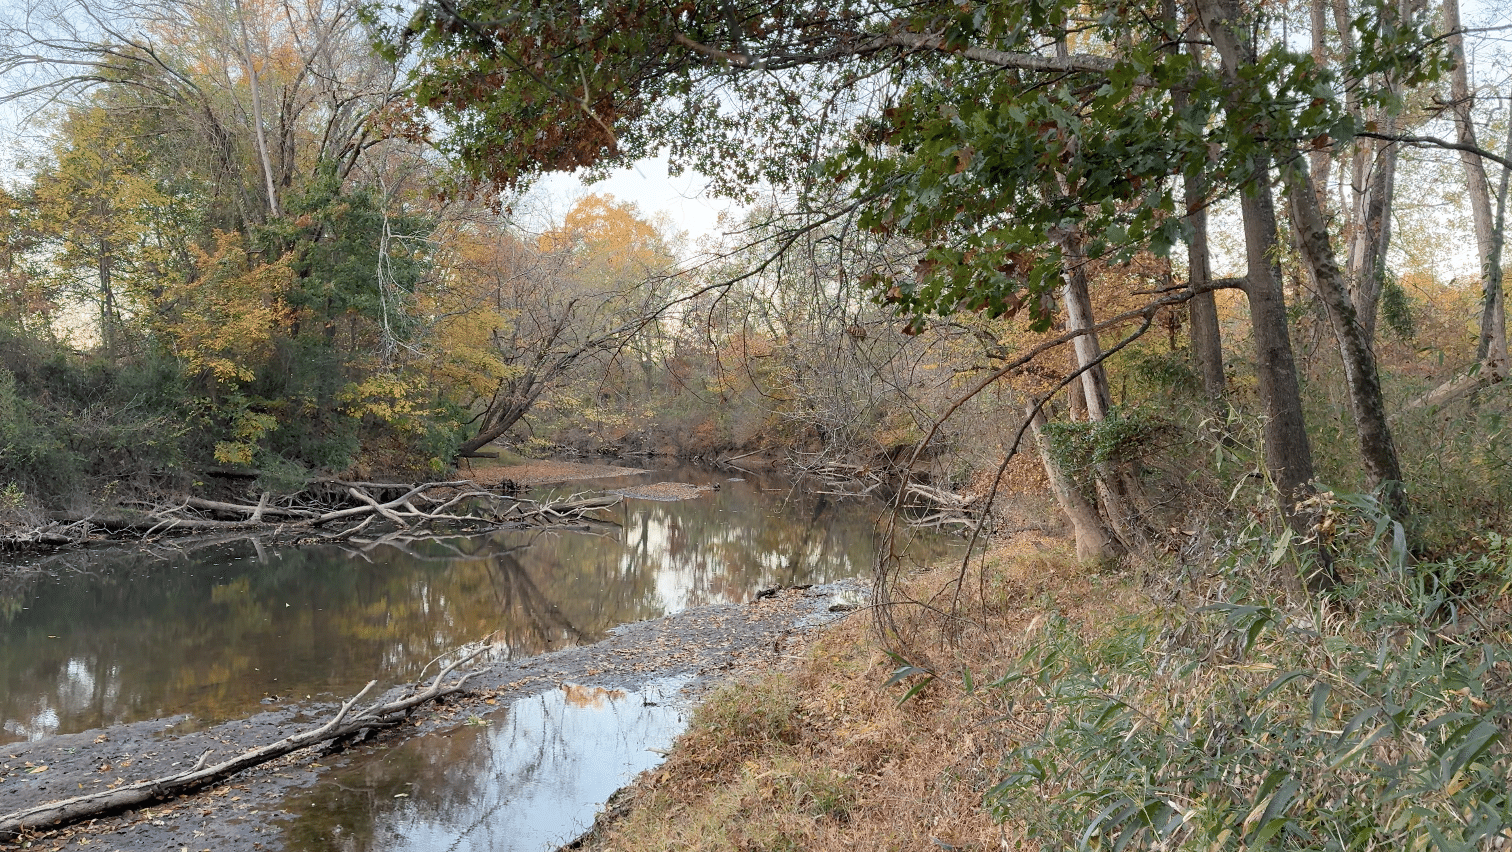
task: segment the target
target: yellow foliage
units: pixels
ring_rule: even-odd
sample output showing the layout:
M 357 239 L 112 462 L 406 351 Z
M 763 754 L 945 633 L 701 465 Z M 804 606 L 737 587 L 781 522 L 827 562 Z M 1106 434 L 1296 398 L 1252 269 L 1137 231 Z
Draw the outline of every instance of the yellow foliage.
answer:
M 501 358 L 498 340 L 512 325 L 515 312 L 506 308 L 509 289 L 532 286 L 520 270 L 519 255 L 525 248 L 510 236 L 494 229 L 460 226 L 443 235 L 449 249 L 443 286 L 416 294 L 418 313 L 433 317 L 432 333 L 438 345 L 431 347 L 435 380 L 448 387 L 464 388 L 475 395 L 484 395 L 521 371 Z
M 258 443 L 264 435 L 278 426 L 277 418 L 272 415 L 244 408 L 233 415 L 231 429 L 234 440 L 217 442 L 213 453 L 217 461 L 226 464 L 253 465 Z
M 561 226 L 545 233 L 537 241 L 542 252 L 574 251 L 580 255 L 583 271 L 593 270 L 606 277 L 621 278 L 640 276 L 669 267 L 673 259 L 661 232 L 656 225 L 643 218 L 635 204 L 617 201 L 613 196 L 594 193 L 583 198 L 568 212 Z
M 274 330 L 289 319 L 289 309 L 280 296 L 294 281 L 288 257 L 271 263 L 254 262 L 236 233 L 216 232 L 213 252 L 193 248 L 195 276 L 171 292 L 171 315 L 159 317 L 160 331 L 170 340 L 190 373 L 211 378 L 220 385 L 230 386 L 253 379 L 255 365 L 271 353 Z
M 425 419 L 429 415 L 431 407 L 428 401 L 434 394 L 428 383 L 417 377 L 409 377 L 386 373 L 376 373 L 357 383 L 350 385 L 339 395 L 339 399 L 354 416 L 374 418 L 401 432 L 423 432 Z

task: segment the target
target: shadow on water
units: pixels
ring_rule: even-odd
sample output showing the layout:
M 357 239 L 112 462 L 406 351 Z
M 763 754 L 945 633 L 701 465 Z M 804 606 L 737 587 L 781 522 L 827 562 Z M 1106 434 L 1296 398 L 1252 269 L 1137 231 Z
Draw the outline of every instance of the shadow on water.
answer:
M 677 696 L 681 679 L 654 681 L 636 693 L 572 685 L 516 701 L 508 709 L 447 732 L 417 738 L 325 773 L 316 789 L 284 801 L 283 808 L 296 815 L 280 827 L 285 849 L 303 852 L 429 852 L 436 850 L 504 852 L 548 849 L 568 840 L 590 827 L 599 805 L 637 774 L 662 760 L 654 749 L 666 749 L 685 724 L 686 709 Z
M 615 625 L 662 616 L 691 606 L 748 600 L 761 588 L 832 581 L 866 573 L 872 564 L 877 504 L 806 495 L 784 479 L 731 480 L 725 472 L 683 468 L 646 474 L 638 482 L 678 481 L 720 487 L 691 500 L 668 502 L 631 499 L 610 511 L 621 526 L 610 534 L 507 532 L 363 549 L 326 546 L 276 547 L 248 539 L 185 553 L 128 549 L 92 551 L 78 568 L 0 578 L 0 743 L 186 713 L 196 726 L 246 716 L 266 703 L 350 695 L 375 676 L 383 686 L 414 680 L 437 655 L 486 636 L 502 656 L 515 658 L 599 640 Z M 928 560 L 951 545 L 944 539 L 924 537 L 918 556 Z

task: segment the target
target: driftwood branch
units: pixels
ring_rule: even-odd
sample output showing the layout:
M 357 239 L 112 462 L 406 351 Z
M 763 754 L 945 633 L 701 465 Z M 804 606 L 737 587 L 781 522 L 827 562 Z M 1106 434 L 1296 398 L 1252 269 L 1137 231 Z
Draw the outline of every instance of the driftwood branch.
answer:
M 255 522 L 262 516 L 273 517 L 308 518 L 315 517 L 314 513 L 303 510 L 268 505 L 269 494 L 265 492 L 258 506 L 250 506 L 191 497 L 184 500 L 187 507 L 227 514 L 249 514 Z
M 407 484 L 348 482 L 328 480 L 316 484 L 320 487 L 280 500 L 277 506 L 265 491 L 255 503 L 232 503 L 196 497 L 179 497 L 166 504 L 135 503 L 111 511 L 57 516 L 47 524 L 0 534 L 0 549 L 27 549 L 68 547 L 101 535 L 145 539 L 187 533 L 259 532 L 308 534 L 318 528 L 326 540 L 348 540 L 377 522 L 386 522 L 400 532 L 420 536 L 433 534 L 439 525 L 447 531 L 482 532 L 503 527 L 555 527 L 583 522 L 613 523 L 588 514 L 621 502 L 619 495 L 541 502 L 476 488 L 470 480 Z
M 342 704 L 333 717 L 318 727 L 242 753 L 220 763 L 206 765 L 211 752 L 204 753 L 193 768 L 179 773 L 139 782 L 114 789 L 47 803 L 0 816 L 0 841 L 14 840 L 24 832 L 48 830 L 181 796 L 221 782 L 245 770 L 302 749 L 343 738 L 368 729 L 394 724 L 399 716 L 421 705 L 459 691 L 476 672 L 470 672 L 443 686 L 443 680 L 459 667 L 477 657 L 485 649 L 479 649 L 447 666 L 423 689 L 407 697 L 386 703 L 378 703 L 353 715 L 352 710 L 377 683 L 371 681 L 359 692 Z
M 892 465 L 866 466 L 828 460 L 811 464 L 804 469 L 807 474 L 821 478 L 831 486 L 830 490 L 811 492 L 833 496 L 850 497 L 868 496 L 882 489 L 895 495 L 899 486 L 903 487 L 902 505 L 916 513 L 906 517 L 910 526 L 933 527 L 957 526 L 969 529 L 976 529 L 981 522 L 981 497 L 977 495 L 963 495 L 903 478 L 899 469 Z

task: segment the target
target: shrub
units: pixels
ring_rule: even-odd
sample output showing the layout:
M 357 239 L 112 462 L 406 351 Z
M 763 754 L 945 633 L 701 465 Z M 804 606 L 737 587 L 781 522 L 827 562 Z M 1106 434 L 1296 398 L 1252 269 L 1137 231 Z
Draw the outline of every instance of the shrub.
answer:
M 1334 540 L 1353 567 L 1339 595 L 1299 614 L 1247 583 L 1239 570 L 1220 578 L 1230 593 L 1192 612 L 1169 607 L 1129 618 L 1093 639 L 1062 619 L 1047 624 L 1007 677 L 994 684 L 1041 724 L 1006 756 L 1003 776 L 987 797 L 999 818 L 1021 823 L 1028 836 L 1049 848 L 1282 849 L 1332 850 L 1485 848 L 1512 836 L 1506 734 L 1512 718 L 1512 657 L 1503 595 L 1512 584 L 1512 548 L 1502 538 L 1488 538 L 1481 555 L 1412 567 L 1381 558 L 1367 517 L 1348 525 Z M 1264 559 L 1263 550 L 1237 548 L 1233 564 Z

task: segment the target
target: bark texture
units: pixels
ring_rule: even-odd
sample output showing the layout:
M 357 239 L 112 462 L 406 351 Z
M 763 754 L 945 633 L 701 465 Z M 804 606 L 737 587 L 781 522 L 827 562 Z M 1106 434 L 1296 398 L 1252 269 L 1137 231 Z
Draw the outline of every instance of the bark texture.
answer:
M 1285 516 L 1293 526 L 1305 525 L 1295 506 L 1311 491 L 1314 467 L 1304 421 L 1294 354 L 1290 340 L 1282 280 L 1276 257 L 1277 232 L 1273 198 L 1269 182 L 1270 159 L 1258 153 L 1253 157 L 1251 178 L 1241 198 L 1247 265 L 1245 291 L 1249 301 L 1256 358 L 1258 392 L 1266 414 L 1262 438 L 1267 469 L 1281 496 Z M 1256 60 L 1236 7 L 1228 0 L 1197 0 L 1195 5 L 1202 25 L 1217 49 L 1232 98 L 1237 98 L 1244 89 L 1239 71 Z
M 1351 408 L 1360 445 L 1360 453 L 1370 487 L 1380 494 L 1383 506 L 1394 519 L 1405 523 L 1408 515 L 1399 461 L 1387 420 L 1375 357 L 1371 348 L 1369 334 L 1350 297 L 1344 275 L 1335 260 L 1326 224 L 1308 173 L 1300 169 L 1290 169 L 1288 173 L 1288 197 L 1301 251 L 1311 270 L 1341 350 Z

